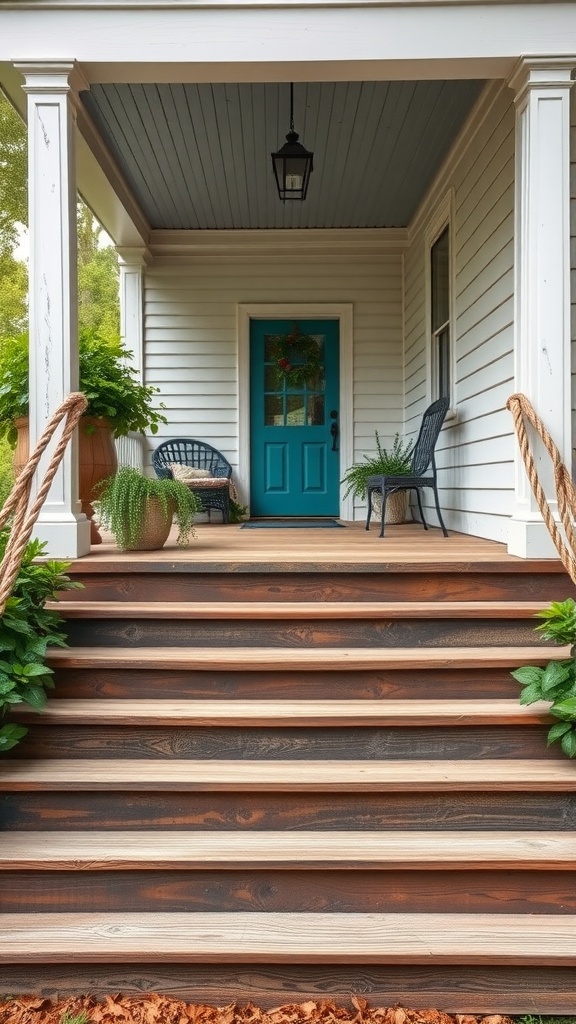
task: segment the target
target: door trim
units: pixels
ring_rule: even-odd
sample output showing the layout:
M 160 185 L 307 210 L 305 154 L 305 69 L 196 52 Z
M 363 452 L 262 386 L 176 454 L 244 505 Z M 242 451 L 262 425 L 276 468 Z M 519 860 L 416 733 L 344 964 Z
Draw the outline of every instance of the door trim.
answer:
M 340 459 L 341 475 L 353 460 L 353 303 L 338 304 L 332 303 L 251 303 L 237 306 L 238 367 L 239 461 L 238 478 L 242 501 L 250 505 L 250 320 L 255 319 L 311 319 L 326 320 L 333 319 L 339 321 L 340 402 Z M 340 484 L 340 518 L 351 521 L 353 517 L 353 500 L 351 494 L 344 500 L 343 495 L 344 486 Z

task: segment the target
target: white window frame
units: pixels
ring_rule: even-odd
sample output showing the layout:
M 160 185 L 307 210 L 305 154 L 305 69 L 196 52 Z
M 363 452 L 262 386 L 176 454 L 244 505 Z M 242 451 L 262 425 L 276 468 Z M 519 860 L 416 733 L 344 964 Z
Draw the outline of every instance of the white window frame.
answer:
M 436 207 L 425 231 L 425 283 L 426 299 L 425 306 L 427 362 L 427 395 L 428 403 L 435 401 L 439 397 L 438 378 L 438 363 L 435 334 L 432 329 L 432 248 L 446 229 L 448 230 L 449 252 L 449 269 L 448 273 L 449 289 L 449 324 L 450 396 L 450 404 L 446 419 L 456 418 L 456 405 L 455 392 L 456 370 L 455 287 L 454 230 L 455 219 L 454 214 L 455 203 L 454 190 L 450 189 Z

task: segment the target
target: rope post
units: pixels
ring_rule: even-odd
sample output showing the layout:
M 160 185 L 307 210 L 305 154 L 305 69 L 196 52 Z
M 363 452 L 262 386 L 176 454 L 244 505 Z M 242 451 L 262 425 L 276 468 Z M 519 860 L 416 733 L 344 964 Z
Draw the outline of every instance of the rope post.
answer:
M 0 617 L 4 613 L 6 602 L 11 594 L 22 560 L 24 552 L 63 455 L 81 416 L 87 407 L 88 401 L 82 393 L 76 392 L 70 394 L 58 408 L 48 423 L 26 465 L 19 475 L 12 491 L 0 513 L 0 530 L 12 519 L 9 536 L 0 566 Z M 65 419 L 64 427 L 60 438 L 55 448 L 33 504 L 28 510 L 33 477 L 40 460 L 58 426 Z
M 574 519 L 576 515 L 576 491 L 571 476 L 562 460 L 557 446 L 526 396 L 517 392 L 509 397 L 506 405 L 513 417 L 515 430 L 529 481 L 544 521 L 564 566 L 572 581 L 576 584 L 576 534 L 574 526 Z M 552 461 L 555 487 L 560 517 L 565 533 L 564 538 L 553 516 L 538 476 L 526 429 L 526 420 L 535 429 Z

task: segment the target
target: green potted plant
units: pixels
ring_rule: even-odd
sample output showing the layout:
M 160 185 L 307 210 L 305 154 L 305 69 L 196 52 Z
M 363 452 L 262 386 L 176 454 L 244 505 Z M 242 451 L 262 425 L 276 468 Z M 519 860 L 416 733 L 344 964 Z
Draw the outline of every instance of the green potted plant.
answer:
M 392 447 L 388 450 L 382 446 L 378 431 L 375 431 L 376 451 L 372 455 L 364 454 L 364 461 L 354 464 L 345 471 L 342 483 L 346 484 L 345 498 L 351 493 L 360 500 L 367 500 L 367 482 L 369 477 L 375 475 L 410 476 L 413 444 L 407 441 L 402 440 L 398 431 L 394 437 Z M 408 507 L 408 491 L 400 491 L 389 495 L 386 505 L 386 523 L 400 523 L 406 519 Z M 373 495 L 373 506 L 377 514 L 381 514 L 381 495 Z
M 195 536 L 193 525 L 195 515 L 202 510 L 200 500 L 185 484 L 173 479 L 146 477 L 133 467 L 123 467 L 117 473 L 100 484 L 97 497 L 99 518 L 102 526 L 113 533 L 121 550 L 153 550 L 162 547 L 167 538 L 174 519 L 179 528 L 178 543 L 186 546 L 191 536 Z
M 45 544 L 35 539 L 27 544 L 11 596 L 7 600 L 4 612 L 0 619 L 0 719 L 13 712 L 17 712 L 22 704 L 40 712 L 46 704 L 46 690 L 54 686 L 53 671 L 46 663 L 47 646 L 67 646 L 63 618 L 56 612 L 45 607 L 47 601 L 55 601 L 60 591 L 81 588 L 82 584 L 70 579 L 66 574 L 69 563 L 55 560 L 37 561 L 44 554 Z M 27 729 L 13 721 L 0 725 L 0 753 L 11 750 L 26 733 Z M 9 534 L 5 528 L 0 533 L 0 559 L 4 553 Z
M 158 389 L 140 383 L 130 362 L 131 353 L 117 340 L 103 338 L 91 332 L 82 332 L 79 342 L 79 386 L 89 403 L 79 427 L 79 491 L 83 512 L 92 520 L 93 508 L 91 503 L 95 486 L 114 472 L 118 464 L 112 438 L 147 430 L 157 434 L 158 424 L 167 422 L 161 411 L 152 404 Z M 16 337 L 2 339 L 0 343 L 0 439 L 5 438 L 12 444 L 17 444 L 14 462 L 17 472 L 27 463 L 29 447 L 28 432 L 29 393 L 28 378 L 28 336 L 23 334 Z M 92 543 L 100 543 L 101 537 L 92 523 Z

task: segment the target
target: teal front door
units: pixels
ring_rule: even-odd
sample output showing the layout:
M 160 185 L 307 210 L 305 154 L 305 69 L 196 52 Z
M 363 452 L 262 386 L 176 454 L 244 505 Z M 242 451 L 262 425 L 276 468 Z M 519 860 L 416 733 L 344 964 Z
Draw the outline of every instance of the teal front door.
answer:
M 337 516 L 339 512 L 339 323 L 334 320 L 252 320 L 250 334 L 251 516 L 310 517 Z

